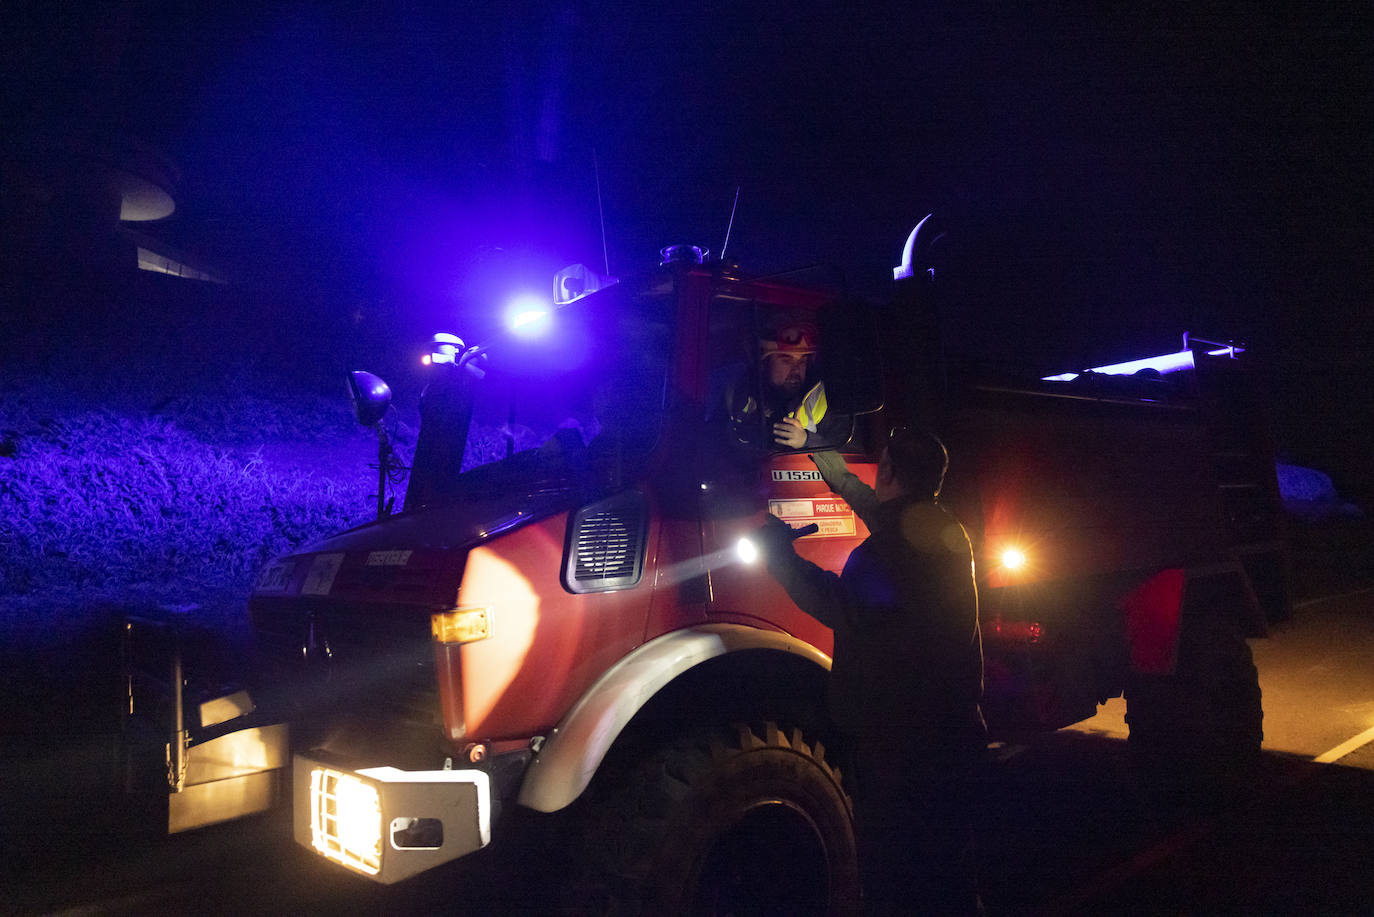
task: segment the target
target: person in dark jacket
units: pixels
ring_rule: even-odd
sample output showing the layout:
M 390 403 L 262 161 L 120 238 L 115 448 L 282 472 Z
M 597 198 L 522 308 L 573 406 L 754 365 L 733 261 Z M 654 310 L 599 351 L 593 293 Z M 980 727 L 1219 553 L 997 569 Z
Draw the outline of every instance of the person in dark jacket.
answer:
M 862 483 L 835 452 L 814 453 L 813 459 L 830 488 L 847 501 L 871 533 L 851 554 L 839 577 L 795 555 L 790 527 L 771 515 L 759 534 L 766 566 L 799 607 L 835 631 L 829 701 L 834 719 L 850 738 L 856 774 L 852 791 L 867 914 L 980 913 L 972 838 L 973 795 L 986 749 L 986 729 L 981 711 L 982 654 L 971 546 L 964 528 L 937 503 L 948 459 L 943 444 L 934 435 L 901 429 L 894 431 L 879 461 L 875 490 Z

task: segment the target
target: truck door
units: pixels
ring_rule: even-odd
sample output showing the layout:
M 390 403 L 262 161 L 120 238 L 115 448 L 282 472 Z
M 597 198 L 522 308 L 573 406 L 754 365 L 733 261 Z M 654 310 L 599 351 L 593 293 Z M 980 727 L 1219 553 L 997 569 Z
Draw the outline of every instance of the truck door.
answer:
M 761 564 L 740 563 L 735 550 L 738 542 L 760 526 L 770 511 L 796 528 L 815 522 L 820 531 L 797 540 L 796 547 L 800 555 L 838 573 L 851 550 L 868 533 L 849 507 L 828 489 L 806 451 L 779 451 L 771 441 L 771 426 L 763 409 L 766 397 L 758 340 L 768 328 L 797 317 L 814 320 L 815 315 L 759 301 L 717 295 L 708 309 L 708 392 L 703 440 L 699 445 L 702 473 L 700 500 L 703 548 L 709 577 L 708 617 L 717 620 L 776 627 L 829 651 L 832 642 L 829 630 L 798 610 Z M 858 451 L 850 457 L 855 471 L 872 484 L 872 467 Z M 844 439 L 849 440 L 853 424 L 845 423 Z

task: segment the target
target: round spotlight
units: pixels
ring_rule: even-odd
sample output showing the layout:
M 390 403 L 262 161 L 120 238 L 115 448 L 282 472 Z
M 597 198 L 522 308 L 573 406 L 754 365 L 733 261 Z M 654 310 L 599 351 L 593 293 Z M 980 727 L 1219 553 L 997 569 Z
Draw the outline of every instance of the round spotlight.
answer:
M 753 564 L 759 559 L 759 548 L 748 538 L 742 538 L 737 542 L 736 549 L 736 555 L 740 562 L 746 564 Z
M 1009 570 L 1018 570 L 1023 568 L 1027 561 L 1026 555 L 1020 549 L 1014 548 L 1007 548 L 1002 553 L 1001 558 L 1001 562 L 1004 567 Z

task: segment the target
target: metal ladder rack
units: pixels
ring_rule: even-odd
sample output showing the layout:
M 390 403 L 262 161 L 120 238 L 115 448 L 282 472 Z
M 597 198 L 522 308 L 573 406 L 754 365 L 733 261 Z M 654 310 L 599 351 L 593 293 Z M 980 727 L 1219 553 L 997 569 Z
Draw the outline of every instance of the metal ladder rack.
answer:
M 1248 358 L 1238 356 L 1246 351 L 1242 345 L 1185 337 L 1185 346 L 1193 350 L 1197 385 L 1212 436 L 1212 464 L 1230 546 L 1247 571 L 1268 622 L 1282 619 L 1288 616 L 1287 557 L 1284 520 L 1274 464 L 1274 447 L 1264 395 Z

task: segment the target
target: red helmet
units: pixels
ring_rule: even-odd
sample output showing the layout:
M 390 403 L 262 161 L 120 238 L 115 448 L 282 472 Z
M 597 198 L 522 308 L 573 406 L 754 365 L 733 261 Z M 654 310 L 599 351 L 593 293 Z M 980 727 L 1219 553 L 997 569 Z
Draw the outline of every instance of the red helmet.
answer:
M 796 322 L 781 326 L 774 335 L 760 341 L 762 354 L 766 357 L 775 353 L 806 354 L 815 354 L 818 348 L 819 336 L 817 326 L 808 322 Z

